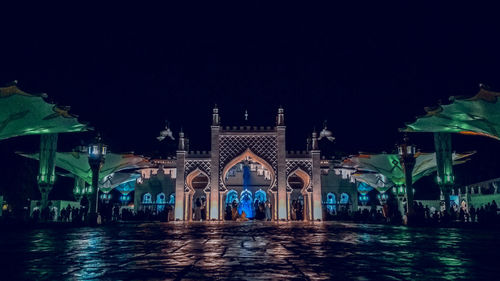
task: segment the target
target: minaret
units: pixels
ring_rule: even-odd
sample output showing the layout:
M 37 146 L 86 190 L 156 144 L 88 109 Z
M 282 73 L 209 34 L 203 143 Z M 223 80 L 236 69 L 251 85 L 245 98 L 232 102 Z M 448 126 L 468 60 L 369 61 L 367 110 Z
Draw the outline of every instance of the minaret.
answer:
M 186 151 L 186 140 L 184 134 L 182 130 L 182 127 L 179 133 L 179 136 L 178 151 Z
M 278 212 L 277 216 L 279 220 L 286 220 L 288 216 L 288 209 L 286 187 L 286 127 L 284 121 L 284 110 L 280 105 L 276 119 L 277 145 L 277 173 L 278 195 Z
M 218 110 L 216 103 L 213 109 L 213 115 L 212 126 L 219 126 L 220 124 L 220 117 L 218 111 Z
M 213 119 L 211 129 L 211 149 L 210 154 L 211 158 L 210 193 L 210 197 L 207 203 L 207 207 L 209 211 L 209 220 L 218 220 L 222 217 L 220 214 L 224 209 L 220 206 L 219 201 L 219 157 L 219 146 L 220 124 L 220 118 L 218 109 L 216 104 L 213 110 Z
M 277 121 L 277 126 L 284 126 L 284 111 L 282 107 L 280 106 L 278 110 Z
M 320 156 L 320 151 L 318 146 L 318 142 L 317 135 L 316 131 L 313 131 L 311 139 L 312 143 L 311 144 L 311 152 L 310 150 L 312 161 L 312 177 L 313 195 L 312 193 L 313 201 L 313 209 L 312 207 L 313 215 L 313 220 L 322 220 L 322 202 L 321 179 Z
M 311 137 L 312 143 L 311 151 L 312 150 L 318 150 L 318 140 L 316 131 L 314 130 L 312 134 L 312 139 Z
M 185 197 L 184 193 L 185 179 L 184 175 L 186 152 L 186 144 L 184 134 L 181 129 L 179 133 L 179 142 L 178 149 L 176 155 L 176 165 L 177 175 L 176 179 L 175 200 L 175 220 L 184 220 L 184 216 L 185 212 L 184 207 L 184 197 Z

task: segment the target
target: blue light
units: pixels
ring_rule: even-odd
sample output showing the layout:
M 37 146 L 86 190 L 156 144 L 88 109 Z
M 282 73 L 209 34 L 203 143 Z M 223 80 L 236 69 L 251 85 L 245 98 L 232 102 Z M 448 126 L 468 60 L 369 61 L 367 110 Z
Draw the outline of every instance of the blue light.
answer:
M 243 185 L 244 189 L 241 194 L 241 198 L 240 203 L 238 207 L 238 212 L 240 216 L 244 210 L 245 213 L 247 218 L 252 218 L 254 217 L 253 210 L 253 205 L 252 194 L 248 189 L 248 185 L 249 187 L 251 177 L 250 172 L 250 168 L 248 165 L 244 165 L 243 170 Z

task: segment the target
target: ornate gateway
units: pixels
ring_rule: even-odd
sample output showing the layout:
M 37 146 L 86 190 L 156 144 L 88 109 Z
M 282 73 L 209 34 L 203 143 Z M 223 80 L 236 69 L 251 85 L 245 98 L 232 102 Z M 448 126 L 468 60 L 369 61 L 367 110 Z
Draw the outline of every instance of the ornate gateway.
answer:
M 178 176 L 176 180 L 175 215 L 176 220 L 186 220 L 199 219 L 199 209 L 203 210 L 201 217 L 213 220 L 224 220 L 231 203 L 238 201 L 238 194 L 245 194 L 246 201 L 255 194 L 255 205 L 262 204 L 264 200 L 271 205 L 271 220 L 287 220 L 299 218 L 291 209 L 292 201 L 303 203 L 303 220 L 322 220 L 321 201 L 321 193 L 320 152 L 317 145 L 317 134 L 313 132 L 311 149 L 306 152 L 286 153 L 285 138 L 284 112 L 281 107 L 278 111 L 275 127 L 252 127 L 248 126 L 234 127 L 221 127 L 218 109 L 214 107 L 211 131 L 211 152 L 188 152 L 187 145 L 188 141 L 181 132 L 179 136 L 179 145 L 177 153 L 176 167 Z M 298 179 L 300 183 L 296 192 L 292 191 L 296 185 L 287 183 L 290 178 Z M 238 183 L 238 178 L 246 177 L 242 184 Z

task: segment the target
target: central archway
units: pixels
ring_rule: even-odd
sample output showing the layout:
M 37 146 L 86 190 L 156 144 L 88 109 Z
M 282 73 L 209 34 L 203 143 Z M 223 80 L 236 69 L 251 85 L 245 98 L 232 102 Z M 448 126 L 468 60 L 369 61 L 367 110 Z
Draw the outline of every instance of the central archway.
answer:
M 220 180 L 222 184 L 222 188 L 220 200 L 225 206 L 221 204 L 221 210 L 225 209 L 225 219 L 230 219 L 230 210 L 237 210 L 240 216 L 244 210 L 247 217 L 253 219 L 264 219 L 265 215 L 263 211 L 265 202 L 269 197 L 274 198 L 270 188 L 275 185 L 276 177 L 273 167 L 266 161 L 247 148 L 244 152 L 229 161 L 222 170 Z M 239 200 L 236 201 L 237 207 L 233 204 L 234 199 L 227 199 L 239 193 Z M 255 195 L 259 195 L 259 202 L 254 201 Z M 271 208 L 275 205 L 271 203 Z M 234 220 L 234 212 L 232 218 Z
M 225 166 L 222 172 L 222 182 L 224 187 L 226 187 L 226 181 L 227 175 L 230 169 L 239 163 L 249 158 L 265 167 L 266 170 L 269 171 L 270 175 L 270 183 L 269 187 L 272 187 L 275 182 L 275 178 L 274 170 L 270 164 L 266 161 L 254 153 L 249 149 L 246 149 L 243 153 L 233 159 L 228 163 Z

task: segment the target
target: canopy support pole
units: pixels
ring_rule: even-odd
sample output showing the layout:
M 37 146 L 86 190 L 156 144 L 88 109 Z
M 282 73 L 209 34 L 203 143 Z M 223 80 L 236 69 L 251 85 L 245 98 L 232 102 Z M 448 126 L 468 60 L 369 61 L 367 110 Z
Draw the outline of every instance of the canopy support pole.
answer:
M 40 139 L 39 172 L 37 180 L 39 189 L 41 194 L 41 210 L 45 209 L 48 205 L 48 196 L 53 187 L 55 180 L 55 163 L 57 146 L 58 134 L 54 133 L 55 134 L 44 134 L 40 135 Z
M 453 165 L 451 146 L 451 133 L 440 133 L 436 132 L 434 135 L 434 142 L 436 154 L 437 170 L 437 182 L 440 188 L 444 198 L 445 210 L 449 215 L 450 207 L 450 192 L 454 184 Z

